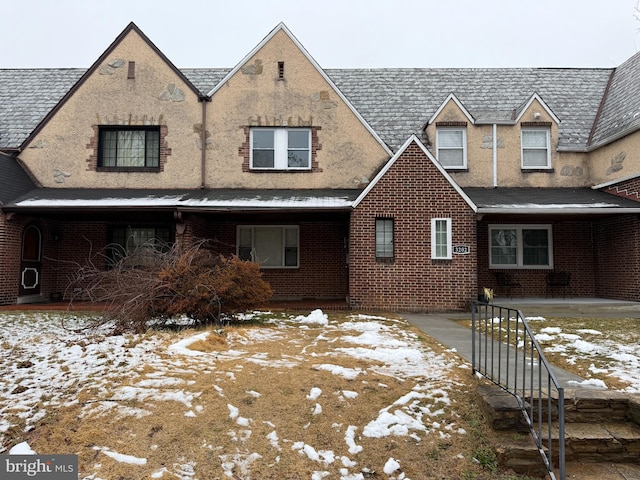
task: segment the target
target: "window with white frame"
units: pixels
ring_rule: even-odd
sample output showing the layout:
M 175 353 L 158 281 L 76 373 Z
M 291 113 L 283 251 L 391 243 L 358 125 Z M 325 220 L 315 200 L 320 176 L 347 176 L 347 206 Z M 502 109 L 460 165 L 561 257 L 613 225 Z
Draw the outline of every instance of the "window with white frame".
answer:
M 548 128 L 525 128 L 523 127 L 521 131 L 522 163 L 522 168 L 551 168 L 550 143 L 550 133 Z
M 497 268 L 553 268 L 552 233 L 552 227 L 548 225 L 491 225 L 489 229 L 490 259 L 490 266 Z
M 375 255 L 377 259 L 393 259 L 394 255 L 394 218 L 376 218 L 375 223 Z
M 240 259 L 253 261 L 259 263 L 262 268 L 299 268 L 299 226 L 269 226 L 239 226 L 237 230 L 237 254 Z
M 431 218 L 431 255 L 432 259 L 452 259 L 452 237 L 451 218 Z
M 457 168 L 462 169 L 467 168 L 466 128 L 442 127 L 436 128 L 436 143 L 437 159 L 442 166 L 446 168 Z
M 250 168 L 256 170 L 311 170 L 311 130 L 306 128 L 252 128 L 250 134 L 251 153 L 250 160 Z

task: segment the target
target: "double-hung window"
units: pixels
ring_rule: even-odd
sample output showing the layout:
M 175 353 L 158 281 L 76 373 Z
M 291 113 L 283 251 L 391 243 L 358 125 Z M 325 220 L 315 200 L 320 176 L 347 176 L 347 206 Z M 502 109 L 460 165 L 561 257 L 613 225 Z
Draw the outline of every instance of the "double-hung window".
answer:
M 436 131 L 436 141 L 437 159 L 442 166 L 448 169 L 467 169 L 466 128 L 442 127 L 438 127 Z
M 130 169 L 145 168 L 159 169 L 160 161 L 160 130 L 158 126 L 146 127 L 100 127 L 99 132 L 98 167 Z
M 497 268 L 553 268 L 552 233 L 551 225 L 494 225 L 489 227 L 490 253 L 490 266 Z
M 250 137 L 251 151 L 250 167 L 254 170 L 311 170 L 311 130 L 306 128 L 252 128 Z
M 240 259 L 258 262 L 262 268 L 299 268 L 299 226 L 239 226 L 237 230 L 237 254 Z
M 377 259 L 384 260 L 390 260 L 394 258 L 394 218 L 377 218 L 375 221 L 375 255 Z
M 551 168 L 550 143 L 550 133 L 548 128 L 522 128 L 521 135 L 522 159 L 522 169 L 541 169 Z
M 433 218 L 431 221 L 431 255 L 432 259 L 442 259 L 444 260 L 452 258 L 452 237 L 451 218 Z

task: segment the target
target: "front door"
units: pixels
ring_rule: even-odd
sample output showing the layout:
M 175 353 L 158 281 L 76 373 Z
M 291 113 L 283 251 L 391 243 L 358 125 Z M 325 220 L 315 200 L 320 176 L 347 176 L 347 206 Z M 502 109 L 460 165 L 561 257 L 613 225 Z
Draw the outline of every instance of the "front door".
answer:
M 35 225 L 31 224 L 24 228 L 22 239 L 20 275 L 19 296 L 40 294 L 41 272 L 42 265 L 41 260 L 42 237 L 41 230 Z

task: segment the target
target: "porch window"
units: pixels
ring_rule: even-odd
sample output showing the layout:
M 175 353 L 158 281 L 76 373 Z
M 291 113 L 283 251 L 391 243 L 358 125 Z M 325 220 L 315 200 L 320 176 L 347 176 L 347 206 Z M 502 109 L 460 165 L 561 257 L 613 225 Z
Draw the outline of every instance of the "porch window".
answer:
M 394 218 L 377 218 L 375 221 L 375 255 L 377 259 L 388 260 L 394 257 Z
M 452 237 L 451 218 L 433 218 L 431 221 L 431 255 L 432 259 L 452 259 Z
M 304 128 L 252 128 L 250 135 L 251 154 L 250 161 L 250 168 L 254 170 L 309 170 L 311 166 L 311 130 Z
M 299 268 L 299 226 L 239 226 L 237 230 L 237 254 L 240 259 L 258 262 L 262 268 Z
M 169 248 L 171 239 L 171 231 L 169 227 L 127 225 L 110 227 L 108 244 L 109 260 L 114 263 L 126 258 L 126 265 L 135 266 L 150 266 L 155 264 L 155 255 L 158 251 L 162 251 Z
M 466 133 L 466 128 L 439 127 L 436 131 L 436 141 L 437 159 L 442 166 L 446 168 L 457 169 L 463 169 L 467 168 Z
M 121 169 L 159 168 L 160 154 L 160 130 L 158 126 L 148 127 L 100 127 L 99 132 L 98 161 L 98 167 Z
M 522 158 L 522 169 L 532 168 L 536 169 L 543 168 L 551 168 L 550 150 L 549 146 L 550 142 L 550 138 L 549 129 L 545 128 L 523 128 L 521 134 Z
M 552 229 L 550 225 L 496 225 L 489 228 L 490 244 L 490 266 L 496 268 L 553 268 L 552 244 Z

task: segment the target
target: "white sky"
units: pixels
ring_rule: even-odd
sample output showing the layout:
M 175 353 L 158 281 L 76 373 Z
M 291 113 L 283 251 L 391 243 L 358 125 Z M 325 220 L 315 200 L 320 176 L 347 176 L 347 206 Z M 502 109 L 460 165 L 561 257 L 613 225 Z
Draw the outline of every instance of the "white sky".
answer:
M 89 67 L 132 20 L 177 67 L 233 67 L 282 20 L 322 68 L 404 67 L 615 67 L 640 50 L 640 22 L 637 10 L 638 0 L 352 0 L 1 0 L 3 45 L 0 49 L 0 68 Z

